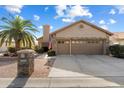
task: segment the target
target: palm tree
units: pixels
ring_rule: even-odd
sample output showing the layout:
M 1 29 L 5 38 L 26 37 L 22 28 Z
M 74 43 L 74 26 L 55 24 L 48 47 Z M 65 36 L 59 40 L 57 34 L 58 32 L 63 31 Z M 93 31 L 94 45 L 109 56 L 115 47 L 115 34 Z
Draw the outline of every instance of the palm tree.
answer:
M 0 46 L 2 46 L 4 42 L 5 42 L 7 41 L 9 45 L 11 45 L 14 39 L 15 47 L 18 51 L 19 50 L 22 44 L 23 47 L 30 47 L 31 49 L 32 45 L 36 44 L 35 43 L 35 39 L 36 37 L 32 34 L 37 31 L 36 28 L 36 26 L 32 24 L 33 23 L 29 20 L 23 20 L 20 16 L 16 16 L 16 17 L 7 18 L 5 17 L 1 18 L 1 19 L 3 23 L 4 24 L 0 26 L 0 29 L 2 29 L 2 31 L 0 31 Z

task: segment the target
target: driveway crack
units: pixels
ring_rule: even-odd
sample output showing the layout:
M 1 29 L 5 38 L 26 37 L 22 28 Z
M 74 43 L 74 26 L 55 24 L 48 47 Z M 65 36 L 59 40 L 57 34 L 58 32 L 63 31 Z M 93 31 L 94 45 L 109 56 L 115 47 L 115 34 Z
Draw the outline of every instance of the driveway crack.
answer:
M 80 63 L 77 58 L 77 55 L 73 56 L 75 57 L 74 60 L 75 58 L 75 62 L 78 66 L 82 74 L 82 68 Z

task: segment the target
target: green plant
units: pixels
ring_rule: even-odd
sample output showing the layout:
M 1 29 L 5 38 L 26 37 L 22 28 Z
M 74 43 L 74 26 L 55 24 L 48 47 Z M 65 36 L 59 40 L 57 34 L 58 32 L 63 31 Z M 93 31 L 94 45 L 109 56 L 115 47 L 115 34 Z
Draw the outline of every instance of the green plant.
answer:
M 109 47 L 109 49 L 112 55 L 116 57 L 124 57 L 124 45 L 120 45 L 116 44 L 118 45 L 113 45 Z
M 10 16 L 9 17 L 5 17 L 1 18 L 1 22 L 3 22 L 1 26 L 0 25 L 0 29 L 2 29 L 2 31 L 0 31 L 0 40 L 1 38 L 0 42 L 0 46 L 2 46 L 4 42 L 8 41 L 7 42 L 7 45 L 11 45 L 14 40 L 15 46 L 15 47 L 18 51 L 19 50 L 21 46 L 26 47 L 26 46 L 31 47 L 35 44 L 35 38 L 36 38 L 32 33 L 32 32 L 36 32 L 37 30 L 36 31 L 36 26 L 34 26 L 34 24 L 29 20 L 24 20 L 19 16 L 14 16 L 16 17 Z
M 50 49 L 47 53 L 48 56 L 56 56 L 56 55 L 55 51 L 51 50 Z
M 44 52 L 48 52 L 49 48 L 48 50 L 48 47 L 42 47 L 44 50 Z
M 15 53 L 16 52 L 16 48 L 14 47 L 8 47 L 8 51 L 11 53 Z
M 37 46 L 36 45 L 35 50 L 37 53 L 44 53 L 44 48 L 41 47 L 41 48 Z
M 8 53 L 4 53 L 3 56 L 9 56 L 9 54 Z

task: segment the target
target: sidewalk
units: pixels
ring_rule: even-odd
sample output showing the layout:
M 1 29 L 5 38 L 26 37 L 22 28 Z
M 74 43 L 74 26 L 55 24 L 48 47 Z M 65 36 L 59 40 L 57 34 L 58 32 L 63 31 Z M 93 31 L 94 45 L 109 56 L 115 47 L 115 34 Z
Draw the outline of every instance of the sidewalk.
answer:
M 9 88 L 24 88 L 22 87 L 27 88 L 45 88 L 60 87 L 67 87 L 71 88 L 73 87 L 77 88 L 84 87 L 124 87 L 121 85 L 117 84 L 113 82 L 107 81 L 101 78 L 97 78 L 93 77 L 95 78 L 87 77 L 81 77 L 79 78 L 14 78 L 16 79 L 12 78 L 0 78 L 0 87 L 4 88 L 8 87 Z M 116 77 L 119 78 L 123 79 L 124 77 Z M 117 78 L 115 77 L 109 77 L 112 78 Z M 121 82 L 123 82 L 122 80 Z

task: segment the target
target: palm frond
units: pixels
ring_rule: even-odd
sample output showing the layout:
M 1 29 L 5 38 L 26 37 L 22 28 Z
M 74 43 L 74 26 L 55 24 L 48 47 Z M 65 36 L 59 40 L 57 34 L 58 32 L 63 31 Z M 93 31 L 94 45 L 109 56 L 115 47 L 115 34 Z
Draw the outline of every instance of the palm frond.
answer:
M 20 41 L 20 44 L 21 42 L 23 46 L 26 47 L 26 46 L 30 47 L 36 43 L 34 42 L 36 37 L 33 33 L 37 32 L 36 26 L 29 20 L 23 20 L 18 16 L 17 15 L 14 19 L 12 18 L 13 19 L 9 19 L 5 17 L 4 16 L 1 20 L 5 23 L 1 26 L 0 27 L 0 28 L 4 30 L 0 32 L 0 40 L 1 38 L 0 42 L 1 40 L 0 45 L 1 45 L 7 40 L 9 45 L 11 44 L 13 39 L 15 40 L 15 42 L 16 44 L 16 41 Z

